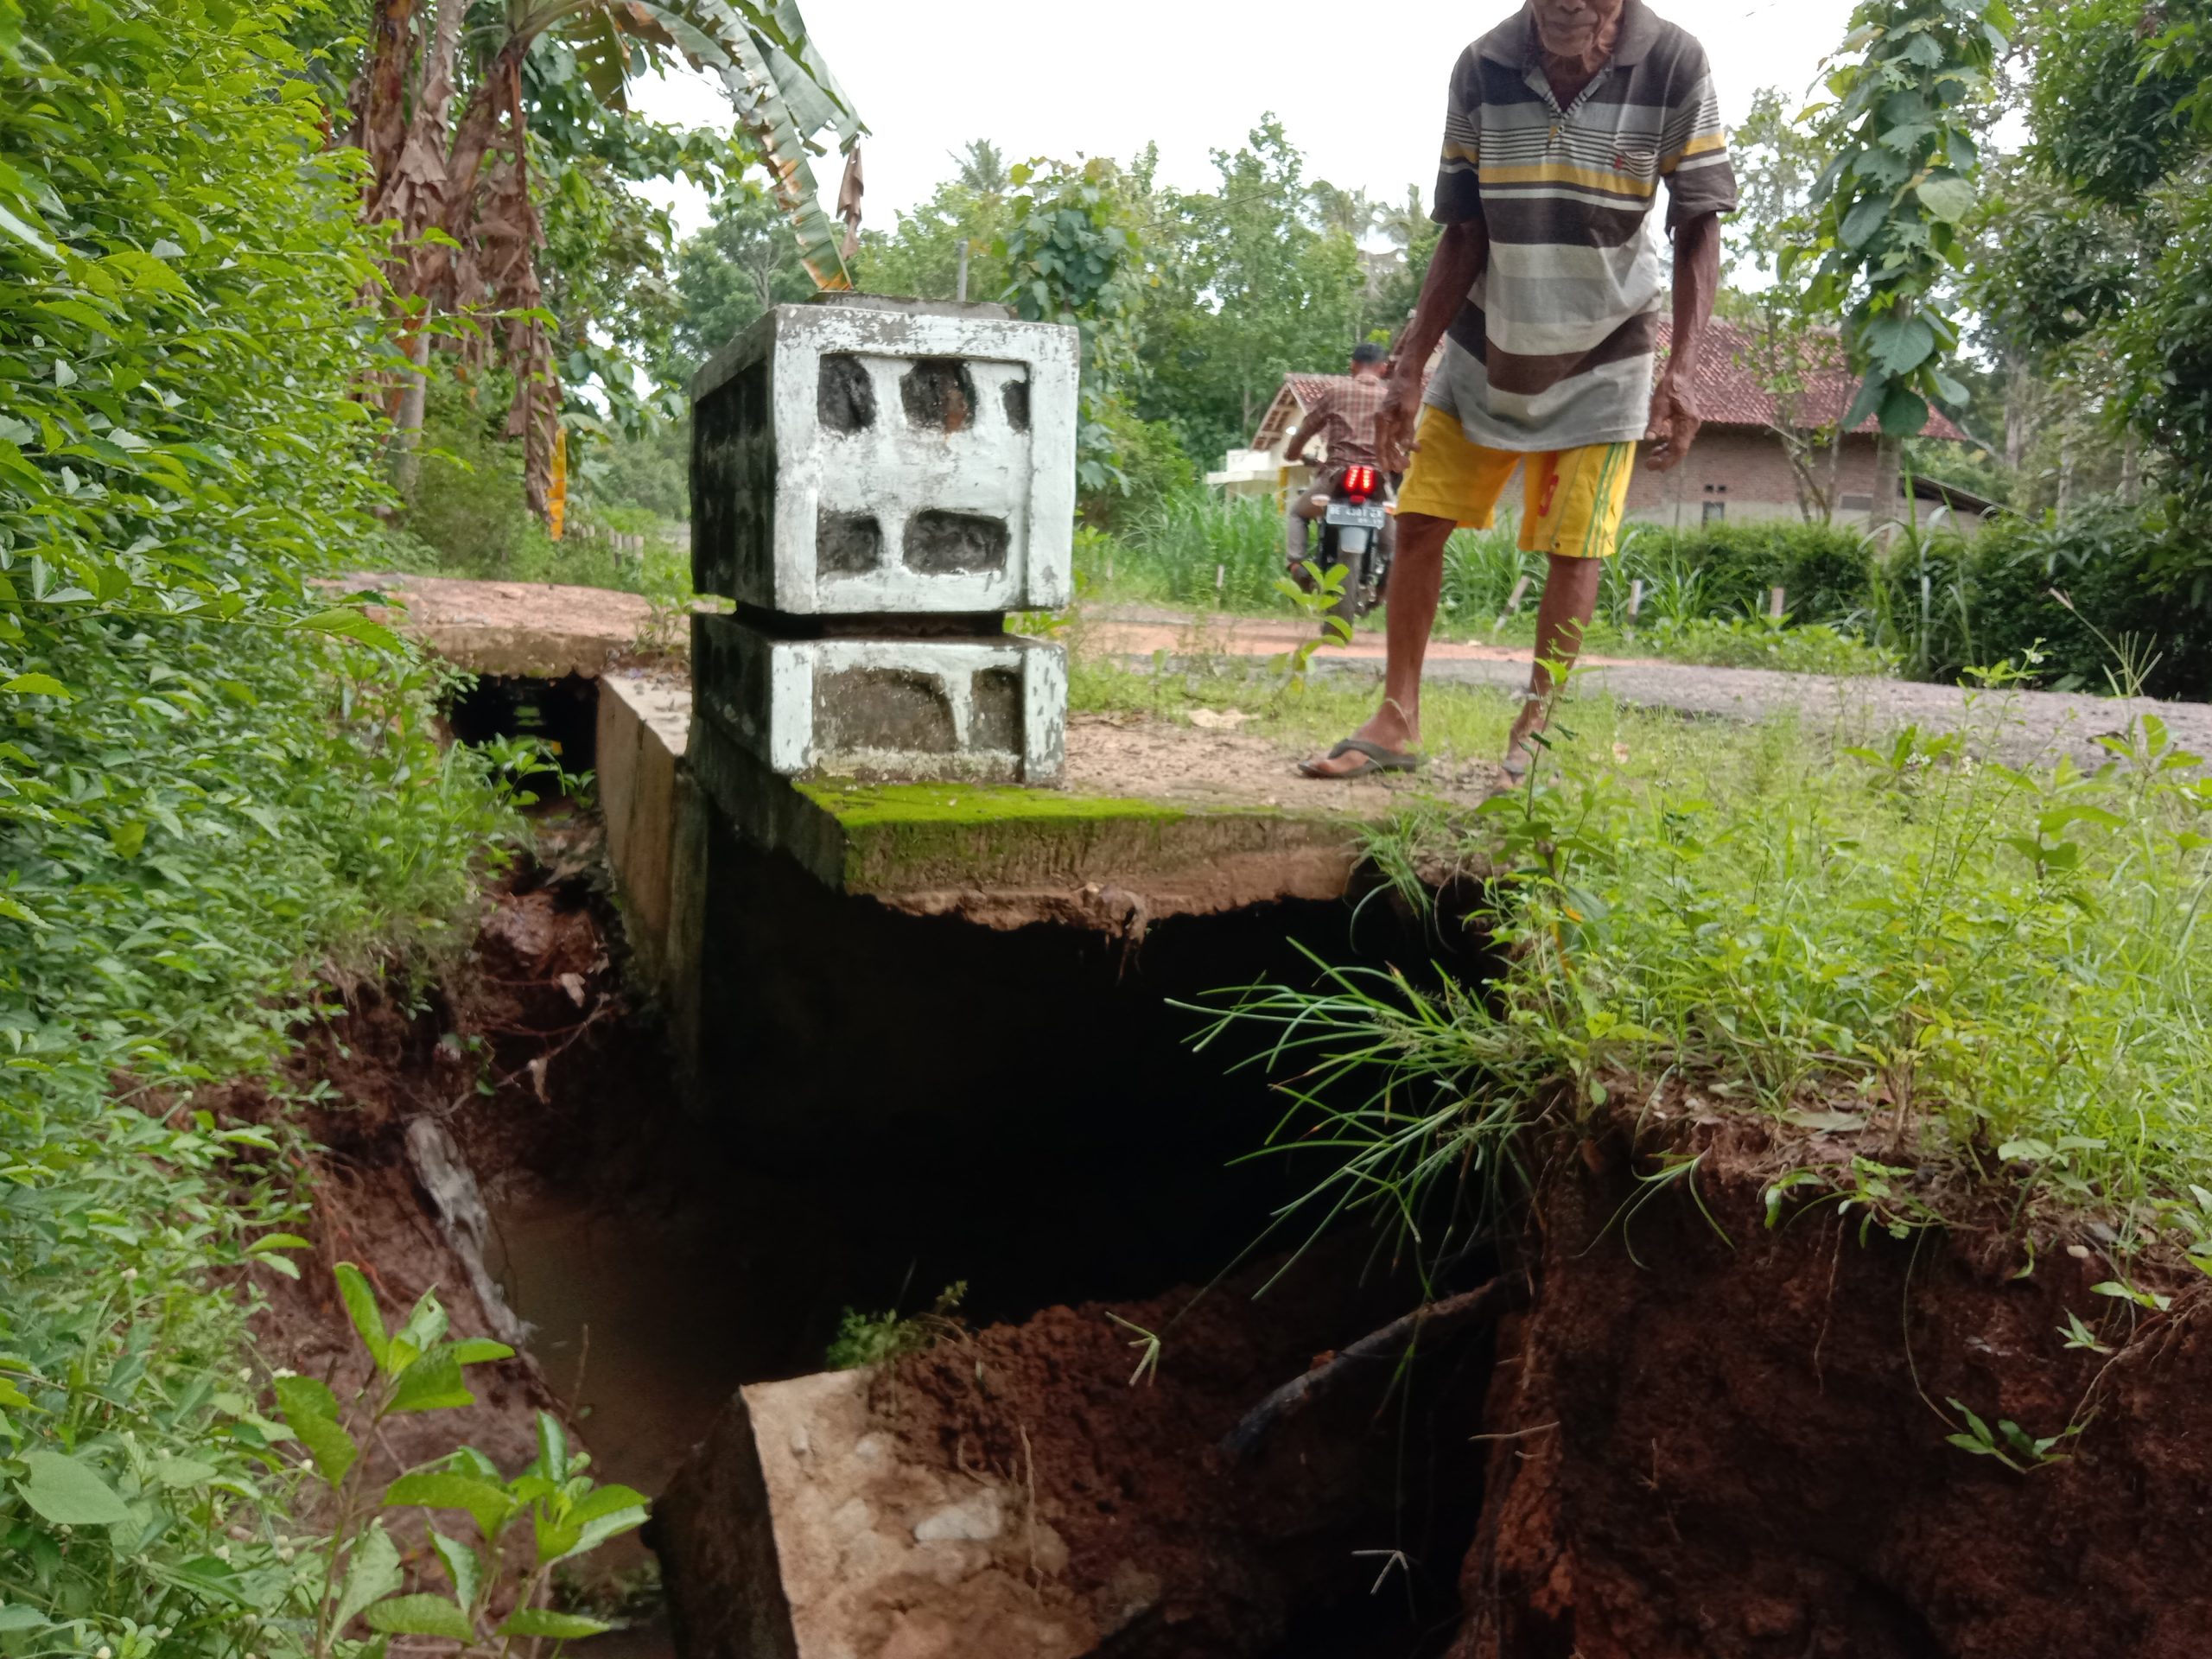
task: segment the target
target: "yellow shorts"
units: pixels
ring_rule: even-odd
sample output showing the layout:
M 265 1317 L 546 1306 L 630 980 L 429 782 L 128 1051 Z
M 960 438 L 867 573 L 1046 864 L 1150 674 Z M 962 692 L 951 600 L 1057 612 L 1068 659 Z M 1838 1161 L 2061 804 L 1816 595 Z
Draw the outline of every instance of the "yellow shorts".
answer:
M 1463 527 L 1487 529 L 1495 523 L 1496 510 L 1516 467 L 1525 462 L 1524 506 L 1519 545 L 1525 550 L 1573 557 L 1605 558 L 1616 552 L 1635 460 L 1636 444 L 1623 442 L 1531 454 L 1490 449 L 1468 441 L 1456 415 L 1432 405 L 1424 408 L 1417 431 L 1417 446 L 1399 495 L 1398 512 L 1450 519 Z

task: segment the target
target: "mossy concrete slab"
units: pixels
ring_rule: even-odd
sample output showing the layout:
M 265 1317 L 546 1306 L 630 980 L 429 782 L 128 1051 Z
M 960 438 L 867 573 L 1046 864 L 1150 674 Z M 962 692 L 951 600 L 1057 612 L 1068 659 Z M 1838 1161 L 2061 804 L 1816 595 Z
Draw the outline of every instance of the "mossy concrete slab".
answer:
M 996 928 L 1056 921 L 1128 935 L 1169 916 L 1209 914 L 1262 904 L 1339 898 L 1348 887 L 1363 829 L 1388 815 L 1399 795 L 1376 791 L 1350 804 L 1342 792 L 1315 792 L 1302 802 L 1287 784 L 1281 800 L 1214 800 L 948 784 L 880 784 L 827 779 L 794 782 L 776 777 L 707 721 L 695 722 L 690 762 L 708 795 L 747 840 L 787 853 L 830 887 L 918 914 L 953 915 Z

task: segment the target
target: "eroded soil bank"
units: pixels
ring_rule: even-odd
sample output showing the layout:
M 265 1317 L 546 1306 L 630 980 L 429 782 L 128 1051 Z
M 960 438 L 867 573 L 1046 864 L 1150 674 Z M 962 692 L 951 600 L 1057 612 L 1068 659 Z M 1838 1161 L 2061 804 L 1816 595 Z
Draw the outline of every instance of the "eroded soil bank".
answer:
M 1023 944 L 1022 971 L 1064 974 L 1068 1000 L 1147 1023 L 1136 1042 L 1059 1049 L 1070 1098 L 1096 1101 L 1111 1067 L 1139 1056 L 1145 1087 L 1122 1121 L 1087 1109 L 1077 1155 L 1032 1166 L 1043 1124 L 989 1156 L 931 1156 L 922 1123 L 809 1168 L 757 1161 L 678 1109 L 653 1019 L 622 990 L 620 941 L 593 885 L 588 830 L 493 894 L 476 949 L 439 988 L 353 987 L 289 1081 L 325 1095 L 303 1110 L 318 1262 L 276 1293 L 263 1329 L 265 1363 L 342 1377 L 354 1362 L 327 1268 L 356 1260 L 396 1306 L 434 1284 L 467 1332 L 532 1320 L 523 1358 L 480 1373 L 474 1411 L 399 1422 L 372 1456 L 411 1463 L 468 1440 L 511 1467 L 528 1459 L 532 1411 L 565 1411 L 611 1478 L 664 1491 L 739 1385 L 816 1370 L 843 1307 L 922 1306 L 953 1276 L 978 1281 L 972 1330 L 872 1383 L 907 1456 L 1019 1482 L 1058 1540 L 1060 1583 L 1021 1579 L 1038 1606 L 1084 1605 L 1107 1654 L 1488 1659 L 2175 1658 L 2212 1651 L 2212 1590 L 2197 1558 L 2212 1496 L 2212 1364 L 2202 1294 L 2183 1283 L 2169 1312 L 2095 1292 L 2127 1272 L 2088 1241 L 2027 1237 L 2010 1219 L 1897 1238 L 1828 1205 L 1765 1216 L 1766 1187 L 1787 1169 L 1910 1154 L 1842 1135 L 1776 1141 L 1746 1120 L 1680 1103 L 1630 1156 L 1628 1135 L 1550 1147 L 1525 1233 L 1503 1246 L 1529 1312 L 1427 1348 L 1409 1377 L 1384 1366 L 1272 1430 L 1250 1465 L 1222 1456 L 1220 1439 L 1270 1391 L 1414 1305 L 1411 1284 L 1371 1268 L 1361 1235 L 1257 1304 L 1232 1289 L 1158 1294 L 1226 1262 L 1291 1182 L 1238 1186 L 1219 1176 L 1224 1147 L 1255 1143 L 1254 1103 L 1208 1055 L 1173 1072 L 1165 1023 L 1179 971 Z M 951 1044 L 879 1056 L 878 1084 L 911 1103 L 1003 1065 Z M 1945 1443 L 1967 1421 L 1955 1399 L 1993 1427 L 2011 1421 L 2064 1459 L 2019 1471 Z M 1164 1338 L 1158 1380 L 1132 1388 L 1133 1337 L 1109 1312 Z M 272 1117 L 266 1090 L 233 1088 L 212 1103 L 233 1118 Z M 1217 975 L 1249 940 L 1217 930 L 1190 974 Z M 649 1573 L 637 1551 L 610 1561 L 596 1605 Z M 893 945 L 935 946 L 942 924 L 876 920 Z M 1660 1154 L 1703 1154 L 1694 1180 L 1649 1185 Z M 923 1605 L 959 1654 L 958 1604 Z M 2112 1353 L 2064 1344 L 2075 1314 Z M 1205 1111 L 1211 1141 L 1164 1133 Z M 938 1650 L 892 1646 L 887 1626 L 863 1657 Z M 1024 1064 L 1055 1052 L 1032 1033 Z
M 1699 1121 L 1694 1107 L 1661 1134 L 1670 1151 L 1701 1153 L 1694 1203 L 1685 1184 L 1638 1207 L 1653 1160 L 1630 1160 L 1625 1136 L 1564 1150 L 1544 1180 L 1530 1231 L 1533 1309 L 1504 1332 L 1484 1414 L 1492 1441 L 1481 1532 L 1462 1577 L 1468 1620 L 1454 1659 L 2179 1659 L 2212 1650 L 2212 1580 L 2202 1569 L 2202 1521 L 2212 1502 L 2212 1355 L 2203 1292 L 2188 1289 L 2162 1314 L 2094 1292 L 2125 1273 L 2090 1243 L 2031 1245 L 2006 1218 L 1898 1238 L 1831 1205 L 1790 1211 L 1770 1230 L 1763 1195 L 1775 1175 L 1805 1164 L 1834 1169 L 1882 1146 L 1776 1139 L 1743 1118 Z M 2052 1450 L 2066 1459 L 2018 1471 L 1945 1443 L 1967 1423 L 1955 1400 L 1993 1427 L 2009 1420 L 2037 1440 L 2082 1427 Z M 2069 1312 L 2098 1330 L 2111 1355 L 2065 1345 Z

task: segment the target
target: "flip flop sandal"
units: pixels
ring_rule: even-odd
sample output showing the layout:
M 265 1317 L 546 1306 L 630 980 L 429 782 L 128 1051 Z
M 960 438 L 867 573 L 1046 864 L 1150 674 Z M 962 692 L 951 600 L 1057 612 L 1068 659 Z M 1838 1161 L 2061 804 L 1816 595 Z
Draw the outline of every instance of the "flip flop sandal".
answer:
M 1421 758 L 1388 748 L 1365 739 L 1351 738 L 1338 744 L 1326 758 L 1332 760 L 1353 753 L 1363 757 L 1366 764 L 1354 771 L 1339 773 L 1321 772 L 1313 763 L 1301 763 L 1299 769 L 1305 777 L 1327 781 L 1349 781 L 1390 773 L 1409 773 L 1420 772 L 1423 763 Z

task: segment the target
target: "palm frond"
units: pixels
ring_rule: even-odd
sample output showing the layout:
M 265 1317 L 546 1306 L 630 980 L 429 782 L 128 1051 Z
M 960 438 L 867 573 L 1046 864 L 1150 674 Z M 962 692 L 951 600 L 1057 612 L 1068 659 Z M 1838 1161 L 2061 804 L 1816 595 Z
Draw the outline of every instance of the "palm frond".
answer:
M 840 149 L 849 149 L 866 130 L 809 36 L 797 0 L 775 0 L 772 6 L 752 0 L 629 0 L 609 14 L 657 24 L 689 60 L 720 75 L 741 122 L 759 146 L 772 178 L 772 193 L 796 230 L 802 261 L 820 288 L 849 289 L 838 229 L 821 204 L 810 157 L 823 152 L 819 134 L 835 132 Z

